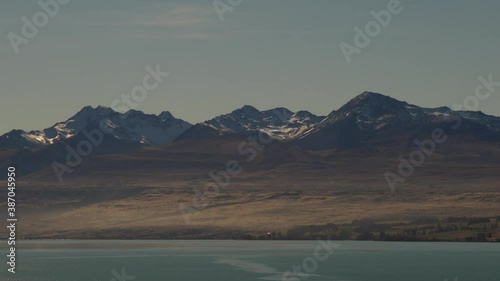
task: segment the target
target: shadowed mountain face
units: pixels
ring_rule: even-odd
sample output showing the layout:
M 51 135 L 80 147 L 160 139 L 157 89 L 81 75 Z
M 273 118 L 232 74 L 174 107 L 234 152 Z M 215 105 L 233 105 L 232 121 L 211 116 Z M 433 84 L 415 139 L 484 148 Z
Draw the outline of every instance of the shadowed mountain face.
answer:
M 340 149 L 356 147 L 360 146 L 362 139 L 378 131 L 382 131 L 387 128 L 402 126 L 418 119 L 422 120 L 425 116 L 423 109 L 416 107 L 412 107 L 408 104 L 380 94 L 368 92 L 365 92 L 350 101 L 338 110 L 333 112 L 322 121 L 307 132 L 297 137 L 295 141 L 298 145 L 311 150 L 318 150 L 335 148 Z
M 345 104 L 338 110 L 333 112 L 320 122 L 314 126 L 308 131 L 294 138 L 293 143 L 310 150 L 341 149 L 360 147 L 389 131 L 396 137 L 409 131 L 426 134 L 435 128 L 449 128 L 457 125 L 457 129 L 451 129 L 452 133 L 469 133 L 475 135 L 480 139 L 487 139 L 498 140 L 498 133 L 500 129 L 500 117 L 488 116 L 478 112 L 453 111 L 446 107 L 432 108 L 423 108 L 403 102 L 381 94 L 369 92 L 365 92 Z M 429 127 L 429 131 L 423 129 Z
M 227 114 L 218 116 L 212 119 L 193 126 L 166 111 L 157 116 L 133 110 L 121 114 L 105 107 L 86 107 L 69 119 L 43 130 L 27 132 L 14 130 L 0 137 L 0 165 L 5 166 L 14 164 L 21 168 L 23 174 L 28 174 L 48 168 L 53 161 L 65 162 L 69 149 L 76 150 L 79 144 L 89 139 L 89 134 L 96 131 L 103 132 L 103 141 L 95 147 L 89 157 L 115 154 L 123 154 L 146 147 L 167 145 L 166 150 L 174 154 L 180 147 L 197 155 L 197 163 L 208 161 L 227 143 L 238 141 L 243 142 L 249 137 L 270 136 L 274 139 L 273 148 L 262 158 L 279 165 L 305 160 L 321 163 L 317 158 L 310 158 L 308 151 L 343 151 L 356 157 L 363 155 L 396 155 L 416 149 L 415 140 L 429 138 L 435 128 L 442 129 L 450 139 L 449 144 L 465 143 L 478 145 L 469 145 L 463 153 L 470 155 L 479 155 L 479 147 L 499 145 L 500 139 L 500 118 L 477 112 L 453 111 L 447 107 L 431 108 L 421 108 L 378 93 L 364 92 L 327 116 L 318 116 L 306 111 L 293 112 L 285 108 L 278 108 L 262 111 L 248 105 Z M 208 148 L 201 154 L 193 153 L 208 142 L 217 142 L 220 146 Z M 191 161 L 189 154 L 182 154 L 172 161 L 185 161 L 182 166 Z M 236 147 L 235 153 L 245 149 Z M 301 157 L 289 157 L 293 154 Z

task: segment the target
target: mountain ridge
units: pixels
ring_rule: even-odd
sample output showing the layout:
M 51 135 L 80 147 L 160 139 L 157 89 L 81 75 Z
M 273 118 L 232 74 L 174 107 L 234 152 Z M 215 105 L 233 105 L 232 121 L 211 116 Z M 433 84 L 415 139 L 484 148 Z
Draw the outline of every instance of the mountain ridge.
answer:
M 295 112 L 283 107 L 261 110 L 248 105 L 193 125 L 181 119 L 175 118 L 169 111 L 164 111 L 157 115 L 144 113 L 138 110 L 130 110 L 124 113 L 115 112 L 111 108 L 86 106 L 73 116 L 46 129 L 28 132 L 20 130 L 13 130 L 0 137 L 0 164 L 5 165 L 12 163 L 24 164 L 26 171 L 33 172 L 46 166 L 56 159 L 62 162 L 66 153 L 65 146 L 76 147 L 80 141 L 86 140 L 85 131 L 99 130 L 103 124 L 112 129 L 105 136 L 105 142 L 95 150 L 97 155 L 124 153 L 147 146 L 171 145 L 178 142 L 186 142 L 196 146 L 208 141 L 217 141 L 244 140 L 249 137 L 263 134 L 272 138 L 283 145 L 294 145 L 304 150 L 317 151 L 356 149 L 365 153 L 375 153 L 385 151 L 390 154 L 403 153 L 413 147 L 413 139 L 429 137 L 433 128 L 444 128 L 454 139 L 472 142 L 488 142 L 492 144 L 500 143 L 500 118 L 479 112 L 463 111 L 454 111 L 447 107 L 425 108 L 410 104 L 379 93 L 364 92 L 326 116 L 318 116 L 308 111 L 302 110 Z M 453 131 L 449 122 L 461 118 L 461 126 Z
M 318 116 L 306 110 L 301 110 L 294 112 L 284 107 L 278 107 L 261 111 L 250 105 L 245 105 L 230 112 L 196 124 L 206 125 L 218 131 L 240 134 L 250 134 L 260 131 L 282 140 L 293 139 L 302 139 L 311 134 L 320 127 L 347 119 L 354 114 L 357 118 L 354 122 L 359 130 L 382 129 L 388 126 L 401 125 L 415 120 L 428 118 L 432 115 L 442 117 L 447 115 L 458 116 L 482 124 L 495 131 L 500 131 L 500 117 L 486 114 L 480 111 L 454 111 L 445 106 L 433 108 L 426 108 L 413 105 L 379 93 L 365 91 L 352 99 L 338 109 L 325 116 Z M 132 109 L 124 113 L 119 113 L 108 107 L 100 106 L 95 107 L 85 106 L 73 116 L 50 127 L 40 130 L 27 131 L 14 129 L 0 136 L 0 148 L 2 148 L 2 142 L 13 145 L 16 140 L 27 148 L 39 148 L 61 140 L 73 137 L 96 119 L 106 119 L 111 116 L 115 122 L 120 119 L 136 119 L 135 121 L 129 120 L 131 124 L 117 124 L 132 127 L 132 131 L 136 131 L 141 119 L 149 119 L 154 123 L 171 122 L 170 126 L 175 124 L 180 131 L 167 138 L 152 137 L 151 133 L 145 133 L 145 142 L 153 145 L 170 143 L 179 137 L 193 125 L 181 119 L 176 118 L 168 111 L 164 111 L 157 115 L 145 113 L 141 111 Z M 136 140 L 141 137 L 135 135 Z
M 89 106 L 85 106 L 73 116 L 64 121 L 57 123 L 50 127 L 40 130 L 25 131 L 21 130 L 13 130 L 1 136 L 0 137 L 0 149 L 3 147 L 23 149 L 26 148 L 40 148 L 74 137 L 88 127 L 101 122 L 105 123 L 107 127 L 113 128 L 116 133 L 115 137 L 128 138 L 143 143 L 153 144 L 151 145 L 169 143 L 191 126 L 191 124 L 181 119 L 176 118 L 168 111 L 163 112 L 158 115 L 149 114 L 136 110 L 130 110 L 124 113 L 117 112 L 110 108 L 101 106 L 93 107 Z M 18 139 L 18 145 L 10 139 Z

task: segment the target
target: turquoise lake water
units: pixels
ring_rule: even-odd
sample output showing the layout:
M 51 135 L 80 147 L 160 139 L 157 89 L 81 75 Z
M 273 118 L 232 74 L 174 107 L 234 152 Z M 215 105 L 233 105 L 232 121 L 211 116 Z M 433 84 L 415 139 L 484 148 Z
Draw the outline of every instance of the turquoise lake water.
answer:
M 329 243 L 314 241 L 24 241 L 18 242 L 16 274 L 7 272 L 6 242 L 2 241 L 2 266 L 0 270 L 0 281 L 161 281 L 238 281 L 257 280 L 310 281 L 333 280 L 374 281 L 500 281 L 500 243 L 435 243 L 334 241 Z

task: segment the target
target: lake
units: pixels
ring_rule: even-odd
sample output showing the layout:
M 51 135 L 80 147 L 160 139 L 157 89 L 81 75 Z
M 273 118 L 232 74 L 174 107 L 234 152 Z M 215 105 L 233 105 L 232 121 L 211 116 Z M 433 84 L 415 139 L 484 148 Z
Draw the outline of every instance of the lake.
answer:
M 500 281 L 500 243 L 470 243 L 378 242 L 336 241 L 151 241 L 79 241 L 18 241 L 16 273 L 7 273 L 6 254 L 2 255 L 3 262 L 0 270 L 0 280 L 33 281 L 213 281 L 282 280 L 297 281 L 308 280 L 313 281 L 330 280 L 373 281 L 470 281 Z M 2 241 L 2 252 L 5 253 L 6 242 Z

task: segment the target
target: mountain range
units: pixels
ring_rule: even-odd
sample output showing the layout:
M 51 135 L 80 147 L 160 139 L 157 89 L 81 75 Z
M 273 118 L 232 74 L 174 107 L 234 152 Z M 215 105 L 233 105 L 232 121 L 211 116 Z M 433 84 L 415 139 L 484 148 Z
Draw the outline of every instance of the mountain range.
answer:
M 104 131 L 104 142 L 95 149 L 94 155 L 99 155 L 127 153 L 141 148 L 190 142 L 194 147 L 207 140 L 234 138 L 241 138 L 261 134 L 272 137 L 281 147 L 295 147 L 307 153 L 314 151 L 383 151 L 396 154 L 411 150 L 414 138 L 429 136 L 432 128 L 442 128 L 461 141 L 489 143 L 496 146 L 500 141 L 500 118 L 479 112 L 461 111 L 454 111 L 447 107 L 424 108 L 380 94 L 371 92 L 363 92 L 338 109 L 334 110 L 327 116 L 319 116 L 307 111 L 294 112 L 282 107 L 261 111 L 251 106 L 247 105 L 228 113 L 194 125 L 175 117 L 166 110 L 159 115 L 147 114 L 136 110 L 120 113 L 106 107 L 85 107 L 69 119 L 42 130 L 31 131 L 13 130 L 0 137 L 0 164 L 22 166 L 26 175 L 44 168 L 54 161 L 62 161 L 67 152 L 66 145 L 76 147 L 80 141 L 88 137 L 83 133 L 104 127 L 111 129 Z

